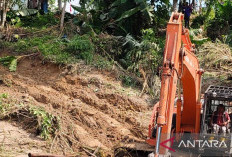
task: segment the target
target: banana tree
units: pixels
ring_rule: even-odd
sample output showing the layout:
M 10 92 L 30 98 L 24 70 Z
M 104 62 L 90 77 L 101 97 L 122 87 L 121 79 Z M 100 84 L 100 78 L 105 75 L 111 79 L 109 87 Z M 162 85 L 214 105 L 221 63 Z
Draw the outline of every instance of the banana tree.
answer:
M 92 27 L 102 31 L 109 30 L 113 33 L 118 34 L 118 35 L 125 34 L 125 35 L 129 33 L 133 35 L 138 35 L 138 34 L 142 28 L 152 22 L 153 16 L 152 12 L 153 10 L 152 6 L 148 4 L 146 0 L 80 0 L 80 7 L 77 7 L 73 6 L 73 8 L 81 14 L 88 20 L 83 22 L 90 24 Z M 87 18 L 90 17 L 92 18 Z

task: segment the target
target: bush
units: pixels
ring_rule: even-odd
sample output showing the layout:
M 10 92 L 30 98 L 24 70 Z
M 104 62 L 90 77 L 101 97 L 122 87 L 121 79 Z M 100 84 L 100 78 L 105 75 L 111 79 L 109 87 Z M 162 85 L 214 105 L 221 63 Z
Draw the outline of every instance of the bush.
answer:
M 90 39 L 88 38 L 91 38 L 87 35 L 82 36 L 76 35 L 67 45 L 67 51 L 75 55 L 77 58 L 85 60 L 87 64 L 91 63 L 93 61 L 94 53 L 94 46 Z
M 0 60 L 0 64 L 4 65 L 5 66 L 9 66 L 9 70 L 12 72 L 16 71 L 17 65 L 17 58 L 13 56 L 7 56 L 5 57 L 1 57 Z
M 232 4 L 231 0 L 224 0 L 224 3 L 222 3 L 218 2 L 216 5 L 216 17 L 224 19 L 226 21 L 231 25 L 232 25 L 232 11 L 231 13 L 232 8 Z
M 207 27 L 207 36 L 213 40 L 214 42 L 217 38 L 221 40 L 222 40 L 222 35 L 227 35 L 229 32 L 230 28 L 229 23 L 225 20 L 221 18 L 216 18 L 210 21 L 209 22 L 208 26 Z
M 42 29 L 45 28 L 49 26 L 55 25 L 59 23 L 59 18 L 56 17 L 55 13 L 50 12 L 47 14 L 41 15 L 40 13 L 36 13 L 31 15 L 24 16 L 18 15 L 17 14 L 19 11 L 10 10 L 7 14 L 7 22 L 12 25 L 15 25 L 17 27 L 26 27 Z M 25 9 L 22 11 L 29 12 L 29 10 Z
M 223 37 L 223 42 L 227 44 L 231 47 L 232 47 L 232 30 L 230 30 L 229 34 L 224 36 Z
M 16 26 L 21 27 L 32 27 L 42 29 L 40 28 L 45 28 L 49 26 L 55 25 L 59 23 L 59 19 L 55 17 L 55 14 L 50 12 L 50 13 L 42 15 L 38 13 L 38 14 L 30 16 L 21 17 L 19 22 L 16 25 Z
M 205 20 L 206 20 L 206 17 L 205 16 L 201 14 L 201 15 L 198 16 L 193 19 L 191 26 L 191 28 L 192 28 L 196 29 L 201 28 L 199 27 L 203 25 Z
M 125 62 L 128 69 L 134 72 L 138 72 L 140 66 L 149 71 L 155 72 L 160 64 L 162 59 L 162 52 L 164 44 L 164 40 L 160 38 L 156 38 L 153 30 L 151 29 L 147 29 L 142 31 L 143 35 L 141 42 L 140 42 L 136 40 L 132 37 L 128 35 L 125 39 L 124 48 L 127 53 L 126 54 L 126 62 Z
M 127 87 L 135 87 L 136 85 L 136 79 L 135 81 L 132 77 L 125 75 L 121 75 L 120 77 L 122 81 L 122 84 Z

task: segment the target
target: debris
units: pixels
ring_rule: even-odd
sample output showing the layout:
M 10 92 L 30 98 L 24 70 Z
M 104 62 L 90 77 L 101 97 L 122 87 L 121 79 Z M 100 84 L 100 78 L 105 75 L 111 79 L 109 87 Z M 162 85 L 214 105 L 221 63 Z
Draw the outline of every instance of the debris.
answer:
M 219 41 L 218 41 L 214 43 L 212 42 L 208 42 L 204 43 L 200 48 L 199 46 L 199 52 L 198 54 L 199 60 L 205 70 L 211 71 L 220 70 L 227 71 L 231 72 L 232 66 L 232 56 L 230 47 L 228 45 L 224 44 Z
M 34 154 L 30 153 L 29 152 L 28 157 L 67 157 L 69 156 L 57 155 L 50 155 L 48 154 L 46 155 L 42 154 L 44 155 L 40 154 Z
M 120 81 L 115 79 L 115 75 L 111 72 L 95 69 L 76 74 L 68 74 L 65 76 L 59 76 L 63 69 L 55 64 L 41 62 L 40 56 L 22 58 L 18 64 L 16 73 L 11 73 L 0 65 L 1 80 L 8 80 L 12 82 L 11 88 L 0 83 L 0 93 L 8 92 L 10 98 L 19 100 L 17 102 L 35 106 L 44 108 L 45 111 L 53 115 L 53 117 L 58 117 L 57 119 L 51 118 L 43 122 L 50 124 L 50 121 L 57 120 L 60 127 L 54 132 L 52 132 L 51 141 L 44 149 L 40 152 L 55 154 L 65 154 L 77 156 L 74 152 L 78 152 L 82 156 L 102 156 L 113 155 L 116 144 L 121 142 L 126 135 L 131 139 L 145 139 L 146 133 L 143 131 L 147 128 L 150 117 L 150 113 L 148 109 L 150 103 L 145 100 L 150 98 L 145 93 L 143 98 L 138 98 L 139 90 L 127 88 L 122 86 Z M 37 133 L 36 128 L 41 131 L 37 124 L 44 121 L 35 117 L 29 118 L 35 112 L 29 112 L 27 107 L 23 106 L 25 109 L 12 108 L 13 114 L 7 113 L 5 115 L 11 118 L 11 122 L 15 122 L 18 127 L 21 127 L 31 133 Z M 81 71 L 90 67 L 81 65 L 76 67 Z M 43 125 L 42 127 L 45 129 L 51 125 Z M 58 127 L 52 123 L 52 128 Z M 130 95 L 128 97 L 128 91 L 130 91 Z M 126 116 L 131 118 L 126 120 Z M 25 148 L 22 153 L 26 153 Z M 22 105 L 16 105 L 20 108 Z M 44 115 L 43 111 L 40 115 Z M 99 91 L 95 92 L 96 88 Z M 83 151 L 83 146 L 86 146 Z

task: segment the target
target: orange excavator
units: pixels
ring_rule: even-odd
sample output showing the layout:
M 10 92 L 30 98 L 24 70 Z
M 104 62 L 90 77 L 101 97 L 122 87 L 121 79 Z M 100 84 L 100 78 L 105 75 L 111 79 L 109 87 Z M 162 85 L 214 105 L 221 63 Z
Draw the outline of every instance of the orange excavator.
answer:
M 157 155 L 163 155 L 167 153 L 167 149 L 159 148 L 160 141 L 164 141 L 169 139 L 172 132 L 179 133 L 189 132 L 192 133 L 200 133 L 200 120 L 202 104 L 201 101 L 201 79 L 203 71 L 200 67 L 199 62 L 195 54 L 195 46 L 191 42 L 189 35 L 189 30 L 184 28 L 182 25 L 182 22 L 184 18 L 183 14 L 176 12 L 172 14 L 167 26 L 166 39 L 166 43 L 164 52 L 162 72 L 161 81 L 161 88 L 160 101 L 154 105 L 152 116 L 149 127 L 148 139 L 146 141 L 149 145 L 156 146 L 155 153 Z M 176 124 L 177 125 L 173 126 L 173 116 L 174 112 L 176 115 Z M 176 96 L 177 86 L 178 88 L 178 97 L 176 103 L 176 107 L 174 107 Z M 153 135 L 155 131 L 156 136 Z M 182 92 L 183 98 L 181 95 Z
M 212 130 L 210 125 L 211 117 L 221 103 L 225 106 L 225 110 L 231 112 L 230 116 L 232 117 L 232 87 L 215 86 L 213 85 L 209 86 L 204 95 L 204 104 L 201 100 L 201 79 L 204 71 L 200 68 L 199 62 L 195 54 L 195 47 L 191 42 L 189 35 L 189 30 L 182 27 L 182 22 L 184 18 L 183 14 L 176 12 L 172 14 L 167 26 L 166 43 L 164 52 L 162 72 L 160 97 L 160 101 L 154 105 L 154 107 L 151 118 L 148 131 L 148 137 L 146 141 L 146 145 L 139 143 L 133 142 L 133 144 L 125 145 L 116 149 L 115 156 L 117 157 L 128 156 L 124 154 L 124 149 L 121 153 L 120 149 L 124 148 L 132 150 L 136 150 L 136 155 L 128 155 L 131 156 L 137 156 L 141 157 L 145 155 L 138 155 L 138 150 L 151 152 L 155 152 L 155 156 L 169 156 L 168 147 L 170 148 L 171 140 L 170 140 L 172 133 L 180 134 L 187 133 L 196 134 L 200 133 L 205 138 L 209 135 L 211 139 Z M 227 153 L 232 154 L 232 145 L 230 142 L 230 147 L 223 149 L 215 150 L 220 153 Z M 160 147 L 162 141 L 168 141 L 166 147 Z M 36 157 L 40 155 L 31 155 L 30 156 Z M 149 148 L 147 144 L 151 145 Z M 178 92 L 176 93 L 178 86 Z
M 201 79 L 204 72 L 200 67 L 199 62 L 195 54 L 195 46 L 191 42 L 189 35 L 189 30 L 184 28 L 181 24 L 185 16 L 181 13 L 174 12 L 171 16 L 167 25 L 166 40 L 163 61 L 161 81 L 160 101 L 154 105 L 154 107 L 149 125 L 148 136 L 146 143 L 153 147 L 155 156 L 168 156 L 170 148 L 174 141 L 172 137 L 173 133 L 176 135 L 183 135 L 187 133 L 191 135 L 198 135 L 197 139 L 202 139 L 206 141 L 210 141 L 209 139 L 219 138 L 219 134 L 214 134 L 212 123 L 212 117 L 220 105 L 224 105 L 224 112 L 226 111 L 232 119 L 232 87 L 210 85 L 204 94 L 204 99 L 201 99 Z M 232 124 L 231 123 L 225 127 L 227 127 L 227 140 L 226 147 L 221 148 L 216 148 L 210 147 L 208 151 L 211 152 L 217 152 L 220 156 L 224 154 L 232 154 L 232 135 L 231 137 Z M 198 146 L 197 151 L 207 151 L 208 148 L 199 148 Z M 161 145 L 164 141 L 167 145 Z M 225 140 L 225 137 L 221 138 Z

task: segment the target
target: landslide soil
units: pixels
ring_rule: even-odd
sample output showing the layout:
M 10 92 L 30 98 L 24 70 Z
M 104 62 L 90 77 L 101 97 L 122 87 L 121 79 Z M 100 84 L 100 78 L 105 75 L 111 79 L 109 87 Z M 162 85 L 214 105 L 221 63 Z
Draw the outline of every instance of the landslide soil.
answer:
M 1 152 L 0 156 L 25 156 L 29 152 L 34 153 L 34 152 L 62 154 L 74 154 L 80 156 L 85 156 L 89 155 L 87 151 L 98 149 L 102 156 L 113 156 L 114 148 L 123 143 L 135 141 L 145 141 L 147 133 L 147 128 L 152 110 L 150 97 L 145 94 L 141 98 L 139 97 L 140 91 L 135 89 L 123 87 L 117 77 L 117 71 L 100 71 L 92 67 L 80 63 L 75 66 L 59 66 L 42 60 L 41 57 L 36 56 L 32 57 L 26 57 L 21 59 L 18 64 L 16 72 L 9 72 L 8 68 L 0 65 L 0 94 L 5 93 L 9 94 L 13 98 L 25 103 L 43 107 L 48 112 L 60 118 L 60 130 L 54 138 L 46 141 L 41 139 L 35 132 L 27 131 L 22 123 L 11 120 L 0 121 L 0 136 Z M 8 53 L 2 53 L 1 56 L 11 55 Z

